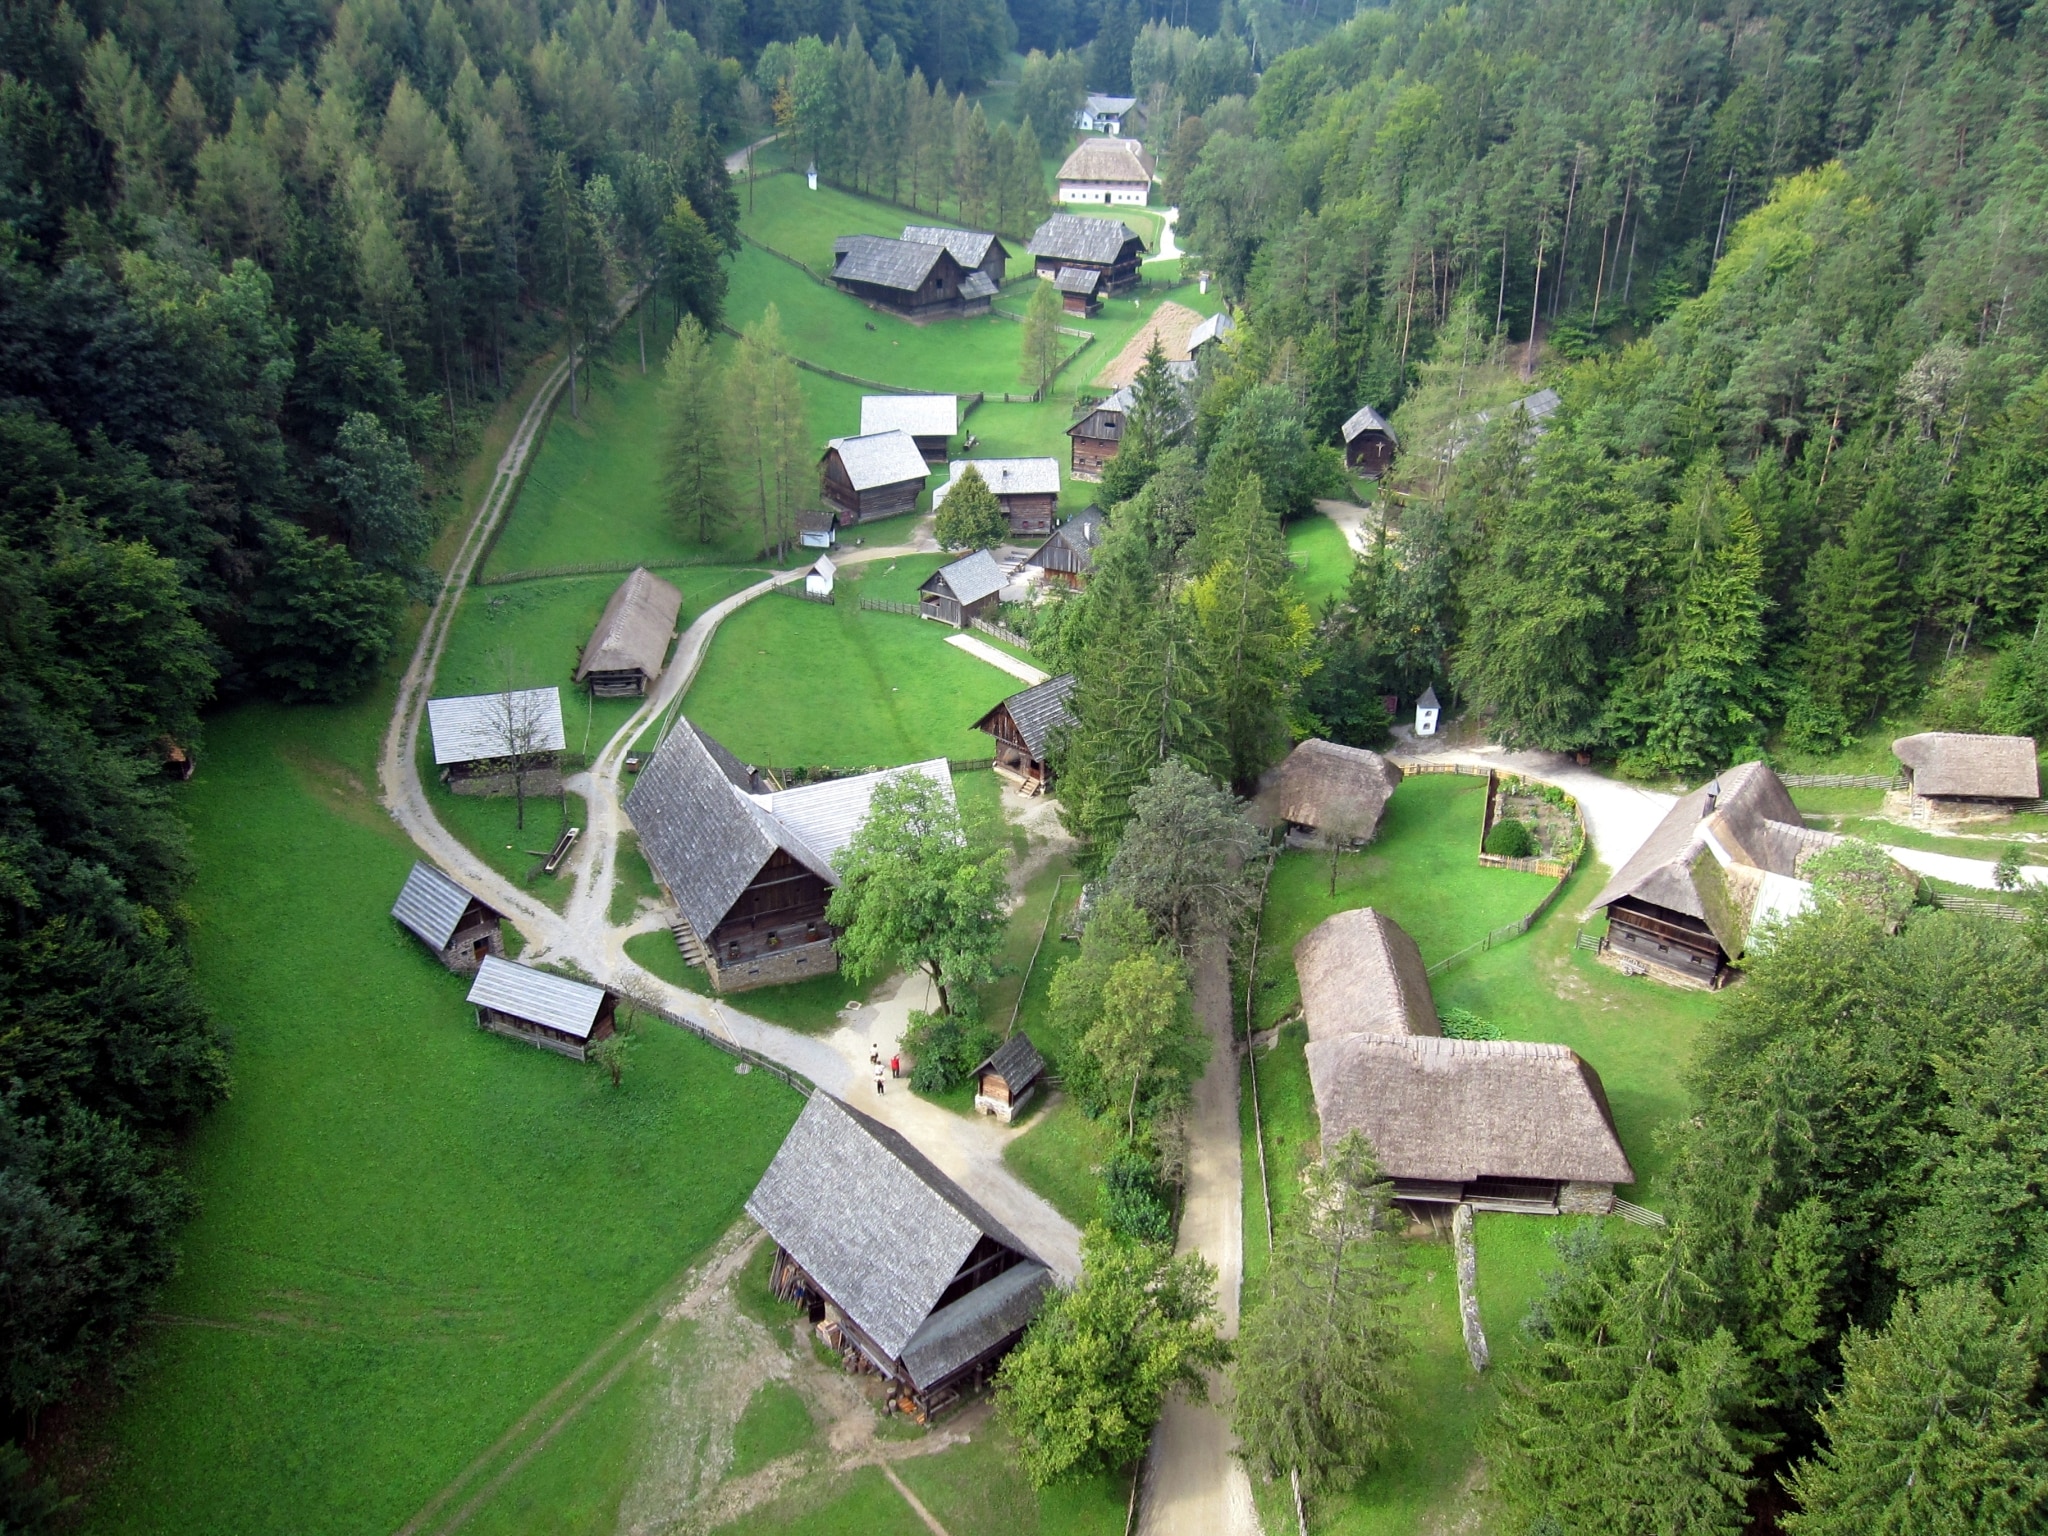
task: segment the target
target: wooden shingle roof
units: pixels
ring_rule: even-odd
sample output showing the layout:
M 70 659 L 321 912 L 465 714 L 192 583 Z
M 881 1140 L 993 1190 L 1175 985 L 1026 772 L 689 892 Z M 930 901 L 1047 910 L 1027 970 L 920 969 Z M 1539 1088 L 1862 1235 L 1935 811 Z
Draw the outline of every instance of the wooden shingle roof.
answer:
M 530 1022 L 544 1025 L 582 1039 L 587 1039 L 608 996 L 604 988 L 549 973 L 492 955 L 484 957 L 466 1001 Z
M 1066 213 L 1051 215 L 1036 231 L 1027 247 L 1029 254 L 1074 263 L 1113 264 L 1128 245 L 1136 241 L 1141 252 L 1144 248 L 1141 238 L 1121 221 Z
M 434 866 L 423 861 L 415 861 L 391 911 L 391 916 L 436 951 L 447 948 L 474 898 L 471 893 Z
M 650 683 L 661 673 L 681 608 L 682 596 L 676 587 L 642 567 L 636 568 L 612 594 L 575 670 L 574 680 L 581 683 L 591 672 L 641 671 Z
M 861 435 L 871 435 L 892 431 L 904 431 L 916 436 L 952 437 L 959 427 L 958 396 L 950 394 L 883 394 L 863 396 L 861 400 Z
M 911 225 L 903 227 L 902 241 L 940 245 L 947 249 L 963 268 L 972 269 L 980 267 L 987 259 L 993 247 L 1001 249 L 1006 260 L 1009 254 L 1007 248 L 1002 246 L 998 236 L 992 232 L 959 230 L 949 228 Z
M 1060 489 L 1060 466 L 1057 457 L 1032 457 L 1028 458 L 1002 458 L 950 461 L 948 481 L 934 491 L 933 504 L 935 508 L 943 503 L 945 497 L 971 464 L 991 491 L 999 497 L 1024 494 L 1058 494 Z
M 1369 406 L 1362 406 L 1343 423 L 1341 430 L 1343 441 L 1350 443 L 1362 434 L 1369 432 L 1383 434 L 1391 440 L 1396 440 L 1392 429 L 1382 415 Z
M 849 236 L 836 239 L 833 278 L 912 293 L 921 288 L 938 262 L 950 254 L 944 245 L 870 236 Z
M 976 722 L 975 729 L 987 729 L 997 710 L 1006 711 L 1017 728 L 1033 758 L 1042 761 L 1046 755 L 1052 731 L 1075 724 L 1068 704 L 1075 686 L 1075 675 L 1068 673 L 1052 677 L 1006 698 Z
M 859 492 L 915 481 L 922 484 L 931 471 L 911 433 L 900 430 L 886 431 L 829 439 L 828 452 L 836 453 L 851 485 Z
M 999 592 L 1006 583 L 1004 573 L 988 549 L 979 550 L 936 571 L 921 584 L 919 591 L 945 591 L 963 606 L 969 606 Z
M 822 1091 L 815 1091 L 745 1206 L 748 1213 L 817 1282 L 858 1328 L 893 1358 L 903 1358 L 968 1255 L 985 1236 L 1023 1256 L 1042 1272 L 1044 1267 L 1024 1244 L 899 1134 Z
M 1020 1031 L 1013 1034 L 972 1070 L 974 1077 L 989 1071 L 1002 1078 L 1013 1094 L 1019 1094 L 1038 1079 L 1046 1068 L 1041 1055 L 1026 1035 Z
M 1891 743 L 1894 756 L 1910 771 L 1913 791 L 1923 796 L 2031 800 L 2040 796 L 2037 747 L 2032 737 L 1944 732 L 1927 732 L 1900 738 Z

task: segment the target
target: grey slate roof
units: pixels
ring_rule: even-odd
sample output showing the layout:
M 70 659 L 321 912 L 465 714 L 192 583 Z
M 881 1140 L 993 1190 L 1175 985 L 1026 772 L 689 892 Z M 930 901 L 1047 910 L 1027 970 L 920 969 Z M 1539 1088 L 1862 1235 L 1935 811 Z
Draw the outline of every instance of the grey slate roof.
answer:
M 979 550 L 936 571 L 921 584 L 919 592 L 944 590 L 964 607 L 999 592 L 1006 583 L 1004 573 L 987 549 Z
M 1348 444 L 1366 431 L 1385 434 L 1390 440 L 1398 441 L 1385 419 L 1375 410 L 1369 406 L 1362 406 L 1345 421 L 1341 429 L 1342 438 Z
M 958 396 L 950 394 L 884 394 L 863 396 L 861 400 L 861 435 L 873 435 L 893 431 L 907 432 L 915 436 L 952 437 L 959 428 Z
M 860 282 L 907 292 L 917 291 L 925 282 L 946 248 L 942 245 L 859 235 L 835 239 L 836 260 L 832 275 L 837 280 Z
M 1042 761 L 1048 748 L 1051 733 L 1058 728 L 1075 724 L 1068 704 L 1075 686 L 1075 675 L 1067 673 L 1052 677 L 1008 697 L 996 707 L 1007 711 L 1034 759 Z M 985 729 L 996 711 L 991 710 L 976 722 L 976 729 Z
M 893 1359 L 901 1359 L 966 1258 L 984 1235 L 1038 1263 L 1037 1256 L 901 1136 L 822 1091 L 815 1091 L 745 1206 L 748 1213 L 813 1278 L 860 1329 Z
M 1358 1033 L 1410 1036 L 1438 1036 L 1442 1032 L 1418 945 L 1397 923 L 1370 907 L 1337 913 L 1314 928 L 1294 947 L 1293 958 L 1300 984 L 1304 1018 L 1311 1041 Z
M 1121 221 L 1059 212 L 1051 216 L 1037 229 L 1027 247 L 1029 254 L 1070 262 L 1106 265 L 1113 264 L 1128 243 L 1138 241 L 1141 252 L 1144 248 L 1139 237 Z
M 1479 1041 L 1356 1033 L 1308 1043 L 1306 1054 L 1326 1151 L 1352 1129 L 1364 1131 L 1385 1174 L 1392 1178 L 1460 1182 L 1489 1177 L 1629 1184 L 1635 1176 L 1620 1143 L 1597 1072 L 1563 1045 L 1512 1041 Z
M 941 1380 L 1028 1325 L 1038 1311 L 1052 1276 L 1044 1265 L 1028 1262 L 1017 1264 L 929 1316 L 904 1347 L 900 1361 L 920 1391 Z
M 998 236 L 992 232 L 959 230 L 948 228 L 910 225 L 903 228 L 901 239 L 906 242 L 940 245 L 947 249 L 961 266 L 968 269 L 978 268 L 988 257 L 991 247 L 1001 245 Z
M 1945 732 L 1928 732 L 1900 738 L 1891 743 L 1894 756 L 1911 771 L 1911 788 L 1919 795 L 2031 800 L 2040 797 L 2037 746 L 2032 737 Z
M 989 1071 L 1003 1078 L 1013 1094 L 1020 1092 L 1038 1079 L 1046 1068 L 1043 1058 L 1025 1034 L 1018 1032 L 1013 1034 L 972 1070 L 976 1077 Z
M 508 756 L 508 724 L 533 730 L 532 751 L 560 751 L 566 744 L 559 690 L 552 687 L 511 691 L 508 717 L 507 694 L 498 693 L 431 699 L 427 707 L 437 766 Z
M 528 967 L 493 955 L 484 958 L 466 1001 L 535 1023 L 544 1025 L 587 1040 L 607 995 L 605 989 Z
M 901 429 L 830 439 L 827 450 L 837 453 L 855 491 L 864 491 L 910 481 L 924 482 L 930 469 L 911 434 Z
M 1060 292 L 1093 297 L 1101 283 L 1103 275 L 1101 268 L 1062 266 L 1058 270 L 1053 280 L 1054 285 Z
M 445 949 L 453 937 L 472 901 L 478 899 L 436 867 L 423 861 L 415 861 L 391 911 L 392 917 L 436 951 Z
M 1426 687 L 1424 693 L 1417 701 L 1418 708 L 1427 709 L 1442 709 L 1432 685 Z
M 579 683 L 591 672 L 640 671 L 650 683 L 661 673 L 682 604 L 682 596 L 676 587 L 642 567 L 635 569 L 611 596 L 573 675 Z

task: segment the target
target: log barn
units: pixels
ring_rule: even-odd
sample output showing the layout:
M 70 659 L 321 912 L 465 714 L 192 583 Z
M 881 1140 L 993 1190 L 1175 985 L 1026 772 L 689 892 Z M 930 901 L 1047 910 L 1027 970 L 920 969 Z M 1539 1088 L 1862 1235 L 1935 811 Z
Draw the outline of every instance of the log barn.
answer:
M 937 509 L 971 463 L 996 498 L 1006 516 L 1012 536 L 1044 536 L 1053 530 L 1060 490 L 1060 472 L 1056 457 L 951 461 L 948 481 L 933 492 L 933 509 Z
M 1086 482 L 1098 482 L 1106 466 L 1119 450 L 1135 398 L 1132 386 L 1126 385 L 1096 404 L 1067 430 L 1070 441 L 1070 472 L 1074 479 Z
M 1381 415 L 1369 406 L 1361 406 L 1341 427 L 1347 469 L 1368 479 L 1378 479 L 1392 463 L 1398 444 L 1392 429 Z
M 1031 1250 L 897 1133 L 821 1090 L 814 1092 L 745 1207 L 775 1245 L 770 1284 L 776 1297 L 805 1309 L 820 1340 L 838 1352 L 848 1369 L 884 1378 L 892 1404 L 924 1421 L 983 1385 L 1035 1316 L 1053 1275 Z
M 644 696 L 662 672 L 683 602 L 678 588 L 642 567 L 635 569 L 613 593 L 577 665 L 573 680 L 588 687 L 594 697 Z
M 1565 1045 L 1503 1040 L 1483 1041 L 1357 1032 L 1309 1042 L 1306 1053 L 1325 1153 L 1353 1130 L 1364 1133 L 1398 1202 L 1427 1208 L 1472 1204 L 1476 1209 L 1541 1214 L 1609 1214 L 1614 1208 L 1614 1187 L 1635 1182 L 1597 1072 Z
M 416 860 L 391 911 L 392 918 L 422 941 L 450 971 L 473 973 L 489 955 L 503 956 L 502 914 L 430 864 Z
M 831 439 L 821 464 L 821 491 L 824 499 L 836 513 L 841 526 L 913 511 L 930 469 L 912 434 L 898 430 Z
M 489 792 L 502 786 L 510 792 L 508 760 L 515 752 L 528 759 L 528 793 L 553 794 L 559 790 L 559 755 L 567 746 L 558 687 L 541 688 L 429 700 L 428 717 L 435 762 L 443 781 L 459 791 Z
M 1900 807 L 1911 819 L 1926 825 L 2004 816 L 2030 807 L 2041 798 L 2037 746 L 2033 737 L 1930 731 L 1897 739 L 1891 744 L 1904 784 Z
M 1046 579 L 1071 588 L 1078 588 L 1092 567 L 1095 551 L 1101 542 L 1106 526 L 1106 515 L 1099 505 L 1091 505 L 1058 527 L 1026 560 L 1027 568 L 1040 570 Z
M 915 395 L 866 395 L 861 398 L 861 436 L 870 436 L 891 431 L 909 432 L 927 463 L 934 466 L 947 460 L 951 440 L 959 430 L 958 396 L 952 395 L 919 394 Z
M 1045 1070 L 1043 1058 L 1024 1033 L 1013 1034 L 974 1069 L 976 1084 L 975 1110 L 1009 1123 L 1028 1102 Z
M 962 629 L 968 629 L 976 619 L 994 611 L 1007 578 L 989 550 L 979 550 L 934 572 L 920 587 L 920 615 Z
M 716 989 L 734 991 L 832 973 L 839 964 L 826 909 L 839 877 L 831 861 L 844 849 L 865 817 L 877 784 L 905 774 L 923 773 L 952 797 L 951 777 L 945 759 L 784 789 L 682 717 L 638 775 L 624 806 L 652 871 L 678 915 L 671 929 L 687 960 L 704 968 Z
M 1270 827 L 1285 829 L 1290 846 L 1304 846 L 1330 835 L 1353 847 L 1373 840 L 1386 805 L 1403 776 L 1401 769 L 1377 752 L 1313 738 L 1299 743 L 1282 762 L 1263 775 L 1253 806 L 1261 821 Z
M 491 955 L 483 959 L 468 995 L 480 1028 L 580 1061 L 588 1060 L 589 1047 L 615 1033 L 616 996 L 608 990 Z
M 1069 704 L 1076 683 L 1073 673 L 1053 677 L 1007 697 L 976 722 L 974 728 L 988 733 L 995 739 L 994 772 L 1030 794 L 1041 793 L 1053 778 L 1047 759 L 1055 733 L 1074 724 Z
M 1119 220 L 1059 212 L 1048 218 L 1035 232 L 1026 249 L 1033 256 L 1038 277 L 1054 281 L 1063 266 L 1098 270 L 1103 276 L 1102 294 L 1112 296 L 1136 288 L 1140 278 L 1139 267 L 1146 249 L 1141 238 Z
M 1069 265 L 1058 268 L 1052 280 L 1061 297 L 1064 313 L 1087 318 L 1097 316 L 1101 310 L 1104 275 L 1101 269 Z
M 994 232 L 911 225 L 904 227 L 901 237 L 903 241 L 943 245 L 963 270 L 969 273 L 980 271 L 998 289 L 1006 279 L 1010 252 Z
M 1610 926 L 1600 954 L 1607 963 L 1661 980 L 1708 988 L 1723 986 L 1745 950 L 1748 935 L 1765 916 L 1796 914 L 1810 901 L 1810 888 L 1800 875 L 1801 866 L 1814 852 L 1839 844 L 1838 834 L 1808 828 L 1777 775 L 1760 761 L 1738 765 L 1679 800 L 1597 896 L 1592 910 L 1606 910 Z
M 870 236 L 848 236 L 835 239 L 832 279 L 839 288 L 871 305 L 914 321 L 987 313 L 998 286 L 985 272 L 964 267 L 944 244 Z
M 1369 907 L 1336 913 L 1313 929 L 1296 945 L 1292 956 L 1300 986 L 1304 1022 L 1311 1042 L 1356 1033 L 1401 1036 L 1440 1036 L 1442 1032 L 1422 957 L 1414 940 L 1393 920 Z

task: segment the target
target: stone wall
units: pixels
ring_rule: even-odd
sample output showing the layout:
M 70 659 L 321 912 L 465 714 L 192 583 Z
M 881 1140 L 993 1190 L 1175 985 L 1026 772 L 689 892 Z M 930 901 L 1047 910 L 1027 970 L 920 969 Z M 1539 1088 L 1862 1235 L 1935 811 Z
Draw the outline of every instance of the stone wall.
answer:
M 1572 1181 L 1562 1185 L 1559 1197 L 1559 1209 L 1562 1214 L 1583 1215 L 1610 1215 L 1614 1206 L 1613 1186 L 1609 1184 Z
M 708 971 L 713 985 L 722 992 L 734 992 L 804 980 L 817 976 L 835 973 L 839 967 L 837 952 L 830 940 L 820 940 L 810 944 L 791 946 L 746 959 L 721 963 L 713 958 Z
M 510 773 L 470 776 L 452 776 L 447 785 L 457 795 L 511 797 L 515 792 L 514 777 Z M 525 777 L 525 791 L 528 799 L 560 797 L 563 787 L 563 774 L 554 768 L 532 770 Z

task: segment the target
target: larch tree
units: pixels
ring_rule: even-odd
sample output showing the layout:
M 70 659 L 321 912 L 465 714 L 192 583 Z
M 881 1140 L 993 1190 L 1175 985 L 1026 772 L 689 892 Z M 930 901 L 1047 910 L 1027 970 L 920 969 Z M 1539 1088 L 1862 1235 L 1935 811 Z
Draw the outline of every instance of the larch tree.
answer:
M 728 519 L 728 488 L 731 476 L 728 452 L 727 378 L 695 316 L 685 315 L 677 328 L 665 360 L 661 402 L 660 444 L 663 481 L 668 510 L 679 526 L 706 544 Z
M 782 555 L 794 537 L 794 517 L 812 493 L 813 473 L 804 404 L 796 367 L 784 344 L 777 307 L 770 303 L 760 319 L 745 330 L 729 372 L 728 405 L 736 487 L 752 507 L 760 530 L 762 551 Z
M 1040 280 L 1035 282 L 1027 308 L 1022 346 L 1023 379 L 1041 399 L 1049 392 L 1058 373 L 1061 361 L 1061 327 L 1064 310 L 1060 292 L 1053 282 Z

